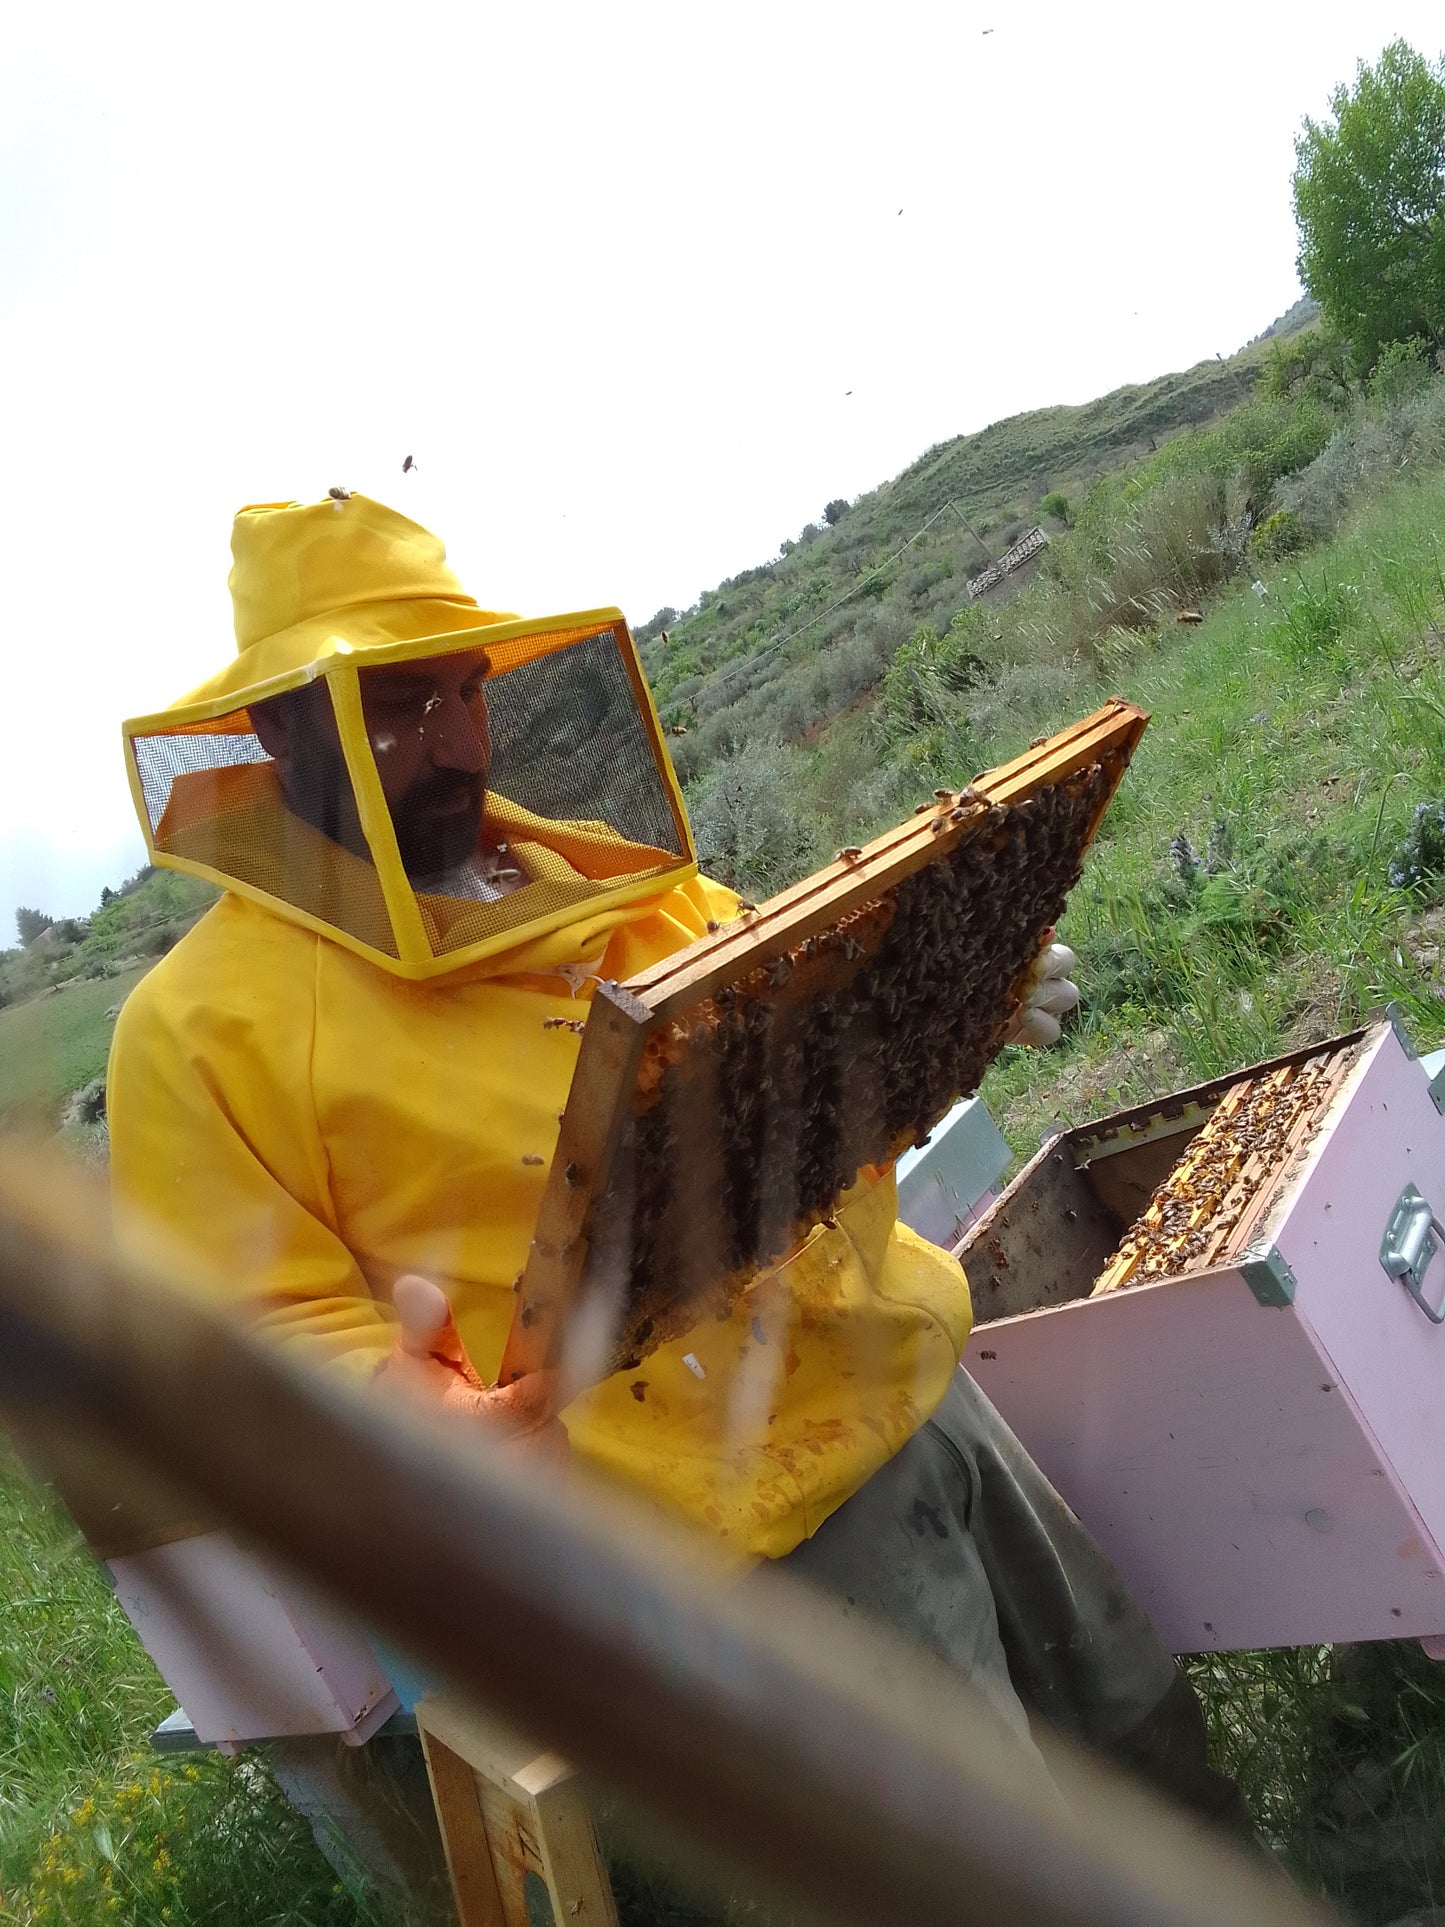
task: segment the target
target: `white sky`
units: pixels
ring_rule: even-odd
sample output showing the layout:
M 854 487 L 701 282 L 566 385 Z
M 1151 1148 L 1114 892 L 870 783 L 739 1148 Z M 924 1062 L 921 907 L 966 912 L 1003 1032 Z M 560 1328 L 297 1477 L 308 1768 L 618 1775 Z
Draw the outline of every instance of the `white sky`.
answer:
M 934 443 L 1026 408 L 1077 400 L 1240 346 L 1297 298 L 1289 178 L 1297 124 L 1396 33 L 1433 58 L 1445 36 L 1437 2 L 1160 5 L 846 4 L 387 4 L 47 5 L 0 10 L 0 532 L 6 681 L 0 725 L 0 945 L 18 901 L 77 915 L 144 858 L 123 775 L 118 721 L 175 699 L 233 650 L 226 580 L 231 513 L 245 501 L 316 497 L 336 481 L 390 501 L 441 533 L 466 587 L 484 603 L 538 613 L 618 601 L 637 621 L 771 555 L 831 498 L 876 486 Z

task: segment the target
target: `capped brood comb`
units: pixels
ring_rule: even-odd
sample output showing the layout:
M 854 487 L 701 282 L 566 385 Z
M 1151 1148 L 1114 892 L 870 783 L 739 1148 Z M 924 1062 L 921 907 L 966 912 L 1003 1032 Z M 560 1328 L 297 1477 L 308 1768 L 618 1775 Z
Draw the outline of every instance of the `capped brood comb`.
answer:
M 1330 1043 L 1311 1056 L 1299 1054 L 1235 1081 L 1152 1195 L 1147 1208 L 1130 1227 L 1093 1287 L 1094 1296 L 1227 1263 L 1244 1251 L 1296 1155 L 1315 1137 L 1330 1109 L 1342 1082 L 1360 1055 L 1361 1043 L 1353 1037 Z
M 581 1352 L 593 1378 L 623 1369 L 728 1305 L 759 1269 L 781 1258 L 826 1216 L 864 1164 L 884 1164 L 930 1131 L 960 1095 L 975 1090 L 1018 1009 L 1030 967 L 1080 871 L 1083 856 L 1148 718 L 1120 700 L 929 808 L 627 983 L 596 988 L 500 1372 L 502 1383 Z

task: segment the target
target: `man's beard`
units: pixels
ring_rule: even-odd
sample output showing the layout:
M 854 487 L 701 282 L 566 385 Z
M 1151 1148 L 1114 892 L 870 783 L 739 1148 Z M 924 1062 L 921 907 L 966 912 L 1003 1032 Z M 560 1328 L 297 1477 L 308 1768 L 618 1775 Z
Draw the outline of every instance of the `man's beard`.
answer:
M 486 789 L 486 773 L 434 769 L 389 806 L 402 865 L 411 880 L 432 878 L 478 853 Z M 366 859 L 371 857 L 353 796 L 349 773 L 340 747 L 313 731 L 300 734 L 285 788 L 289 806 L 330 839 Z
M 392 807 L 393 825 L 404 870 L 413 881 L 435 877 L 478 853 L 486 788 L 484 773 L 437 769 L 413 785 Z

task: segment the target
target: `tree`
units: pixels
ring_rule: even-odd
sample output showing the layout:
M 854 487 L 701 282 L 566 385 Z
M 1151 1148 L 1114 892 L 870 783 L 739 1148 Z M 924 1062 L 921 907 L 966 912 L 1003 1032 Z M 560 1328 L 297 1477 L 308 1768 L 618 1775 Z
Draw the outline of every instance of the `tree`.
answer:
M 34 942 L 44 931 L 52 926 L 54 919 L 47 913 L 28 907 L 18 907 L 15 914 L 18 935 L 22 945 L 27 946 Z
M 1052 490 L 1044 495 L 1038 505 L 1038 512 L 1041 518 L 1054 520 L 1067 524 L 1070 518 L 1070 507 L 1067 497 L 1062 491 Z
M 847 512 L 849 505 L 845 499 L 837 498 L 827 504 L 823 512 L 825 521 L 830 527 L 836 525 Z
M 1445 59 L 1432 65 L 1400 39 L 1388 46 L 1373 69 L 1361 61 L 1353 89 L 1340 85 L 1330 100 L 1332 119 L 1321 124 L 1307 118 L 1297 140 L 1293 191 L 1300 246 L 1298 267 L 1302 280 L 1339 333 L 1348 340 L 1362 369 L 1372 367 L 1384 345 L 1417 337 L 1438 348 L 1445 342 Z

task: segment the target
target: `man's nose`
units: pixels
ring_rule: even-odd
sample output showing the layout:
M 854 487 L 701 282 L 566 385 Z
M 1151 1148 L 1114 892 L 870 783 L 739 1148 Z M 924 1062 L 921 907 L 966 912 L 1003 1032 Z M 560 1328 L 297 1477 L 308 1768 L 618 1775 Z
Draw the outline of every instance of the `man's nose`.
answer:
M 477 702 L 469 703 L 457 694 L 435 696 L 424 718 L 424 731 L 431 762 L 437 767 L 479 773 L 486 771 L 489 759 L 489 739 L 485 711 Z

